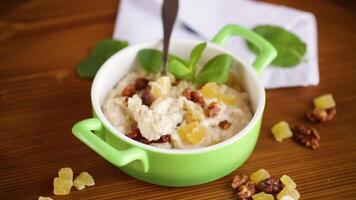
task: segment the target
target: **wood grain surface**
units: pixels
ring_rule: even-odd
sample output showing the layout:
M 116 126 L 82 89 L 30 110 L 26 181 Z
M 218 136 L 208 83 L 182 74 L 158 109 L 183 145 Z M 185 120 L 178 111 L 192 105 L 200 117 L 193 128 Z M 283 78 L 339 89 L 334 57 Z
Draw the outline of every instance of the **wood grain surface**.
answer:
M 55 199 L 86 199 L 90 200 L 123 199 L 235 199 L 235 195 L 230 186 L 230 181 L 235 174 L 250 173 L 260 168 L 266 168 L 275 178 L 288 173 L 296 182 L 303 199 L 356 199 L 356 85 L 356 29 L 355 8 L 352 1 L 269 0 L 269 1 L 313 12 L 318 20 L 319 56 L 321 83 L 316 87 L 267 90 L 267 103 L 262 130 L 256 149 L 246 163 L 233 173 L 219 180 L 199 186 L 183 188 L 174 188 L 162 187 L 145 183 L 132 178 L 107 162 L 75 138 L 70 131 L 75 122 L 91 116 L 90 99 L 89 100 L 91 81 L 77 78 L 75 68 L 79 61 L 85 57 L 96 42 L 101 39 L 111 37 L 118 5 L 116 0 L 97 1 L 93 0 L 14 0 L 1 0 L 0 5 L 0 126 L 1 133 L 0 146 L 0 200 L 37 199 L 39 195 L 51 196 Z M 323 93 L 332 93 L 336 99 L 338 112 L 334 122 L 316 126 L 322 136 L 320 149 L 313 151 L 302 147 L 289 140 L 280 144 L 274 141 L 269 131 L 272 125 L 281 119 L 294 123 L 303 122 L 303 114 L 312 108 L 312 98 Z M 72 190 L 71 195 L 60 197 L 52 196 L 52 182 L 59 168 L 69 166 L 78 174 L 82 171 L 89 171 L 96 180 L 96 185 L 82 191 Z

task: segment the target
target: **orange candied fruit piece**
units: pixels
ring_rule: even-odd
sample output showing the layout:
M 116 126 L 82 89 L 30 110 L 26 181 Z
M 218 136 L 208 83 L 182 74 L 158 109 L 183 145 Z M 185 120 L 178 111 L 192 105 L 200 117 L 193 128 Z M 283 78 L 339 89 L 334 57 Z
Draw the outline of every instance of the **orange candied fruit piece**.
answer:
M 183 141 L 189 144 L 191 144 L 195 145 L 200 143 L 204 138 L 206 134 L 207 130 L 205 127 L 199 125 L 199 123 L 195 121 L 188 124 L 182 125 L 183 126 L 179 127 L 178 132 Z
M 205 96 L 207 98 L 214 98 L 218 99 L 220 96 L 220 87 L 214 82 L 208 82 L 210 83 L 206 83 L 202 88 L 201 91 L 203 96 Z
M 220 95 L 219 100 L 223 102 L 225 104 L 231 106 L 236 106 L 237 99 L 236 96 L 230 95 L 221 94 L 221 97 Z
M 250 177 L 251 181 L 252 181 L 256 184 L 257 184 L 261 181 L 266 180 L 264 179 L 270 178 L 270 175 L 268 171 L 264 169 L 261 169 L 251 174 Z
M 267 194 L 263 192 L 262 192 L 252 195 L 252 199 L 255 200 L 274 200 L 274 196 L 271 194 Z
M 219 101 L 227 105 L 232 106 L 236 106 L 237 98 L 236 96 L 229 94 L 225 94 L 221 92 L 221 89 L 219 85 L 214 82 L 211 82 L 207 83 L 202 87 L 201 92 L 205 98 L 215 98 Z
M 151 92 L 153 96 L 157 98 L 163 96 L 167 95 L 171 87 L 171 80 L 169 76 L 162 76 L 155 81 L 150 83 L 151 88 Z

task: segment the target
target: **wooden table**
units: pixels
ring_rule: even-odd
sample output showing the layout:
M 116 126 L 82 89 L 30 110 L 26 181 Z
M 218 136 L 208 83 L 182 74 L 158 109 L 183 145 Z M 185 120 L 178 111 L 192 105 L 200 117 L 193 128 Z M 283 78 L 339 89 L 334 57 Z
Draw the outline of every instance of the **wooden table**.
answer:
M 0 199 L 36 199 L 39 195 L 52 196 L 52 181 L 60 167 L 71 166 L 77 175 L 81 171 L 89 171 L 96 180 L 96 186 L 80 191 L 73 189 L 70 195 L 61 197 L 53 197 L 57 199 L 180 199 L 234 199 L 235 195 L 230 187 L 230 182 L 234 174 L 250 173 L 260 168 L 265 168 L 275 177 L 287 174 L 294 178 L 304 199 L 356 199 L 356 103 L 356 77 L 356 37 L 355 6 L 346 1 L 270 0 L 272 2 L 283 4 L 315 13 L 318 21 L 319 57 L 321 84 L 316 87 L 268 90 L 267 95 L 267 103 L 261 135 L 255 150 L 246 163 L 232 174 L 211 183 L 187 188 L 168 188 L 144 183 L 128 176 L 107 162 L 75 138 L 70 131 L 74 123 L 91 115 L 90 102 L 89 98 L 91 81 L 77 78 L 75 71 L 77 63 L 86 56 L 97 40 L 111 37 L 117 9 L 118 2 L 113 0 L 97 1 L 92 0 L 50 1 L 41 0 L 9 1 L 0 2 L 0 124 L 2 135 L 0 143 Z M 314 151 L 300 146 L 289 140 L 280 144 L 275 142 L 269 131 L 272 125 L 280 120 L 285 120 L 295 123 L 303 122 L 303 114 L 313 107 L 311 103 L 313 97 L 326 93 L 333 93 L 337 102 L 338 115 L 332 123 L 316 126 L 322 137 L 320 149 Z

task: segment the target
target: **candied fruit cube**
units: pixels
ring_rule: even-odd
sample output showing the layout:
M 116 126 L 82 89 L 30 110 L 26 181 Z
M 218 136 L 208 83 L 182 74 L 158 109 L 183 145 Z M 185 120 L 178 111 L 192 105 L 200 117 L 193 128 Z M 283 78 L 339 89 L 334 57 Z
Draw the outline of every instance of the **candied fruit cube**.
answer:
M 49 197 L 45 197 L 39 196 L 38 200 L 53 200 L 53 199 Z
M 289 195 L 290 196 L 294 199 L 297 200 L 301 197 L 300 196 L 299 192 L 295 189 L 294 190 L 293 189 Z
M 272 127 L 271 131 L 274 136 L 276 141 L 281 142 L 282 142 L 282 140 L 292 137 L 293 134 L 287 122 L 283 121 L 280 122 L 276 124 Z
M 314 103 L 315 107 L 323 109 L 327 109 L 332 108 L 336 106 L 336 104 L 334 100 L 332 95 L 330 94 L 325 94 L 327 95 L 323 95 L 318 97 L 314 99 Z
M 291 196 L 287 195 L 288 196 L 284 196 L 280 199 L 283 200 L 294 200 Z
M 237 102 L 237 97 L 233 95 L 229 95 L 221 94 L 219 98 L 219 101 L 222 102 L 227 105 L 232 106 L 236 106 Z
M 63 168 L 61 168 L 58 173 L 58 177 L 68 180 L 72 180 L 73 178 L 73 172 L 71 168 L 67 167 Z
M 267 194 L 263 192 L 262 192 L 252 195 L 252 199 L 255 200 L 274 200 L 274 196 L 271 194 Z
M 204 111 L 202 108 L 202 107 L 195 103 L 193 103 L 189 101 L 185 101 L 185 106 L 187 110 L 187 111 L 184 117 L 185 119 L 188 123 L 196 121 L 200 121 L 204 119 L 205 118 Z
M 73 184 L 72 180 L 67 179 L 60 177 L 56 177 L 53 182 L 54 188 L 53 193 L 56 195 L 66 195 L 70 193 L 71 188 L 73 185 Z
M 235 95 L 231 94 L 226 94 L 222 92 L 221 87 L 214 82 L 209 82 L 204 85 L 201 90 L 202 95 L 207 98 L 215 98 L 219 101 L 227 105 L 232 106 L 236 106 L 237 101 L 237 97 Z
M 294 200 L 298 200 L 300 197 L 300 195 L 296 189 L 291 188 L 287 186 L 286 186 L 278 193 L 277 198 L 277 200 L 281 200 L 284 196 L 289 196 L 293 198 Z
M 287 187 L 292 188 L 290 189 L 294 189 L 296 188 L 296 184 L 289 176 L 285 175 L 283 175 L 280 179 L 283 184 Z
M 74 186 L 75 186 L 77 190 L 81 190 L 83 189 L 87 186 L 91 186 L 95 185 L 95 182 L 91 175 L 87 172 L 83 172 L 75 178 L 74 182 Z
M 263 169 L 261 169 L 255 172 L 250 175 L 250 180 L 254 182 L 256 185 L 261 181 L 266 180 L 264 179 L 270 178 L 270 175 L 267 170 Z
M 150 83 L 151 88 L 151 92 L 153 96 L 157 98 L 163 96 L 167 95 L 171 87 L 171 80 L 169 76 L 162 76 L 155 81 Z
M 220 87 L 214 82 L 210 82 L 208 83 L 207 83 L 202 87 L 201 92 L 204 97 L 209 98 L 214 98 L 218 99 L 220 96 Z
M 193 123 L 186 124 L 181 126 L 178 130 L 178 132 L 183 141 L 186 143 L 195 145 L 200 143 L 204 138 L 207 131 L 206 127 L 200 126 L 198 122 L 191 122 Z

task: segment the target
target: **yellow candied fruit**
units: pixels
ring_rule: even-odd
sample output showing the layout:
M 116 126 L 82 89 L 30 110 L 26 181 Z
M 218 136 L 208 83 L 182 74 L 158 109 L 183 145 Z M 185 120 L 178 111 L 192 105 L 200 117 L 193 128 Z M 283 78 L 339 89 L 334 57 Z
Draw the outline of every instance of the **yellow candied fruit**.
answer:
M 281 142 L 285 139 L 292 137 L 293 134 L 287 122 L 283 121 L 280 122 L 276 124 L 272 127 L 271 131 L 274 136 L 276 141 Z
M 206 97 L 207 98 L 214 98 L 218 99 L 220 96 L 220 87 L 214 82 L 208 82 L 210 83 L 206 83 L 202 88 L 201 91 L 202 95 Z
M 188 101 L 185 101 L 185 106 L 187 109 L 187 111 L 184 117 L 185 119 L 188 123 L 196 121 L 200 121 L 204 119 L 205 117 L 203 109 L 198 104 L 192 103 Z
M 68 180 L 72 180 L 73 178 L 73 172 L 71 168 L 67 167 L 63 168 L 61 168 L 58 173 L 58 177 Z
M 277 198 L 277 200 L 281 200 L 283 197 L 288 196 L 289 196 L 295 200 L 298 200 L 300 198 L 300 194 L 299 193 L 296 189 L 291 188 L 287 186 L 286 186 L 278 193 Z
M 201 90 L 202 95 L 207 98 L 215 98 L 219 101 L 227 105 L 232 106 L 236 106 L 237 98 L 236 96 L 229 94 L 225 94 L 221 92 L 221 89 L 219 85 L 218 85 L 214 82 L 209 82 L 204 85 Z
M 91 186 L 95 185 L 95 182 L 91 175 L 87 172 L 83 172 L 75 178 L 74 182 L 74 186 L 75 186 L 77 190 L 81 190 L 83 189 L 87 186 Z
M 171 80 L 169 76 L 162 76 L 155 81 L 150 83 L 151 88 L 151 92 L 153 96 L 157 98 L 163 96 L 167 95 L 171 87 Z
M 53 193 L 56 195 L 68 195 L 70 192 L 71 188 L 73 185 L 73 181 L 71 180 L 60 177 L 55 177 L 53 183 L 54 188 Z
M 219 102 L 220 101 L 227 105 L 232 106 L 236 106 L 237 100 L 236 96 L 230 95 L 221 94 L 219 98 Z
M 323 109 L 327 109 L 332 108 L 336 106 L 336 104 L 334 100 L 332 95 L 330 94 L 325 94 L 327 95 L 323 95 L 318 97 L 314 99 L 314 103 L 315 107 Z
M 283 200 L 294 200 L 291 196 L 287 195 L 288 196 L 284 196 L 280 199 Z
M 53 193 L 57 195 L 65 195 L 69 194 L 70 191 L 72 186 L 73 186 L 73 172 L 71 168 L 67 167 L 63 168 L 61 168 L 58 173 L 58 177 L 55 177 L 53 183 L 54 188 Z
M 289 176 L 285 175 L 283 175 L 280 179 L 283 184 L 287 187 L 292 188 L 290 189 L 294 189 L 296 188 L 296 184 Z
M 191 122 L 193 123 L 186 124 L 181 126 L 178 130 L 178 132 L 183 141 L 189 144 L 191 144 L 195 145 L 200 143 L 204 138 L 206 134 L 207 130 L 205 127 L 201 126 L 200 126 L 198 122 Z
M 274 196 L 271 194 L 267 194 L 263 192 L 262 192 L 252 195 L 252 199 L 255 200 L 274 200 Z
M 261 181 L 266 180 L 264 179 L 270 178 L 270 175 L 267 170 L 263 169 L 261 169 L 251 174 L 250 177 L 251 181 L 252 181 L 256 184 L 257 184 Z
M 39 196 L 38 200 L 53 200 L 53 199 L 49 197 L 45 197 Z

